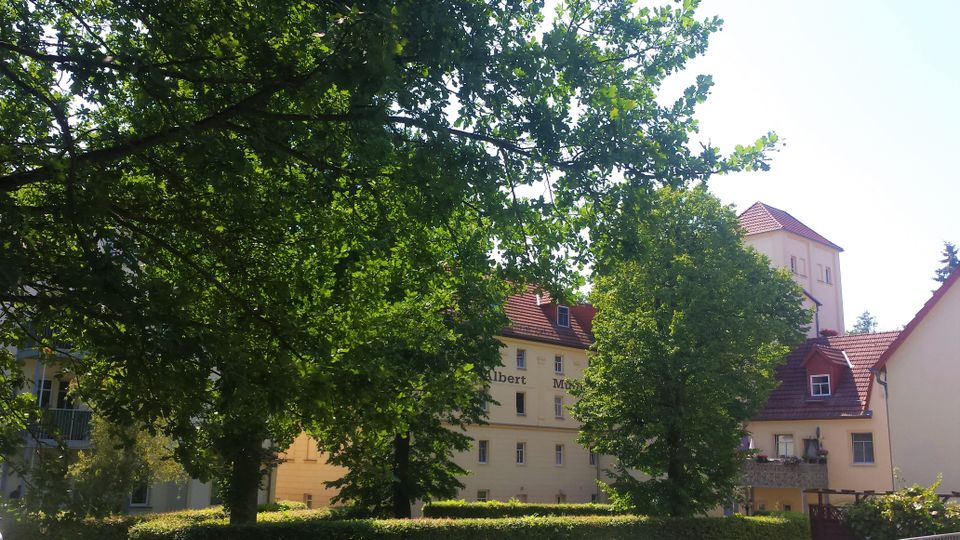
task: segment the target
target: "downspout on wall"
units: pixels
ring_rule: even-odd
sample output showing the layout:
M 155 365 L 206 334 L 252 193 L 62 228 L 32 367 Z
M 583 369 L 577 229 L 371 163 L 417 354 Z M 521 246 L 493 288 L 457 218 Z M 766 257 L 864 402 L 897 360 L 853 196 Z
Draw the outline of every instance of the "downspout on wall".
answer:
M 888 374 L 884 367 L 881 371 L 871 367 L 869 370 L 878 384 L 882 386 L 884 390 L 884 396 L 886 413 L 887 433 L 888 450 L 891 463 L 891 488 L 896 491 L 896 483 L 894 462 L 892 448 L 892 433 L 890 425 L 889 402 Z M 888 378 L 881 379 L 880 374 L 882 373 Z

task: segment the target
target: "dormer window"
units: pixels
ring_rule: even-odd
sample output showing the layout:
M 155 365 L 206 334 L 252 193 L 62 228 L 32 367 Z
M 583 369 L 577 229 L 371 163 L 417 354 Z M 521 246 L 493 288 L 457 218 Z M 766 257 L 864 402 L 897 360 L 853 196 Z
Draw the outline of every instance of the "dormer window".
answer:
M 811 386 L 811 395 L 815 397 L 824 397 L 830 395 L 830 378 L 829 374 L 820 374 L 810 376 Z
M 557 322 L 558 326 L 565 327 L 570 327 L 570 316 L 569 307 L 560 305 L 557 308 Z

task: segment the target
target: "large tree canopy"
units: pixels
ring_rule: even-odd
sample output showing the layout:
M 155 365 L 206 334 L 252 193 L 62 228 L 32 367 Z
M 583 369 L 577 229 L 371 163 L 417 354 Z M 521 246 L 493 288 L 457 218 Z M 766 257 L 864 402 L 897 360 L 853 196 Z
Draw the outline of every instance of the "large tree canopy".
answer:
M 710 77 L 702 77 L 673 104 L 656 101 L 662 81 L 703 50 L 720 20 L 695 18 L 696 1 L 652 10 L 625 0 L 563 2 L 549 14 L 539 2 L 474 0 L 319 2 L 184 0 L 141 4 L 107 0 L 0 0 L 0 301 L 5 329 L 23 336 L 44 325 L 78 352 L 68 363 L 79 376 L 81 397 L 112 421 L 161 422 L 190 473 L 225 478 L 224 498 L 234 521 L 253 519 L 256 486 L 273 450 L 264 439 L 282 448 L 301 428 L 334 419 L 344 375 L 378 381 L 388 365 L 351 355 L 369 334 L 364 328 L 429 283 L 445 287 L 449 301 L 428 308 L 446 311 L 475 275 L 488 275 L 564 288 L 578 280 L 568 255 L 583 263 L 586 247 L 580 233 L 599 212 L 581 212 L 610 188 L 617 172 L 632 186 L 679 185 L 727 170 L 765 167 L 764 152 L 776 139 L 771 134 L 725 158 L 709 145 L 693 153 L 694 107 L 709 93 Z M 540 185 L 549 196 L 523 199 L 522 187 Z M 4 415 L 23 409 L 13 400 L 4 400 Z
M 743 456 L 737 452 L 746 424 L 760 408 L 776 383 L 773 371 L 793 343 L 800 340 L 811 315 L 801 307 L 801 289 L 784 271 L 771 269 L 765 257 L 743 246 L 738 217 L 701 187 L 688 190 L 663 188 L 640 200 L 628 193 L 617 202 L 618 216 L 613 229 L 598 231 L 598 241 L 606 244 L 605 257 L 598 262 L 591 297 L 598 313 L 592 326 L 597 340 L 582 381 L 572 389 L 579 400 L 574 408 L 575 417 L 582 422 L 580 439 L 584 445 L 617 458 L 610 494 L 615 503 L 649 515 L 691 515 L 711 509 L 733 494 Z

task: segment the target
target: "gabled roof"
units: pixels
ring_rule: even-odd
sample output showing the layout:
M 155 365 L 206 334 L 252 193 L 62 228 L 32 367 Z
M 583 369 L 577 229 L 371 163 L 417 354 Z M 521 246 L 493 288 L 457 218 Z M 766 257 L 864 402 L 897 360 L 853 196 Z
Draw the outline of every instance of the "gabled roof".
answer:
M 587 348 L 595 341 L 592 332 L 592 320 L 596 311 L 590 304 L 570 305 L 570 327 L 562 327 L 556 324 L 557 304 L 551 301 L 547 293 L 541 291 L 539 305 L 535 287 L 531 286 L 526 292 L 509 298 L 504 309 L 511 325 L 502 332 L 503 336 L 554 344 L 583 349 Z
M 781 384 L 773 391 L 764 407 L 754 420 L 788 420 L 837 418 L 870 416 L 870 391 L 873 379 L 870 370 L 900 332 L 883 332 L 879 333 L 823 337 L 811 339 L 794 349 L 788 356 L 785 364 L 779 367 L 776 375 Z M 804 361 L 813 354 L 820 354 L 835 362 L 849 363 L 849 367 L 841 367 L 840 376 L 834 383 L 834 390 L 829 397 L 811 397 Z
M 852 366 L 843 350 L 834 348 L 826 345 L 814 344 L 809 350 L 801 362 L 801 366 L 805 366 L 813 358 L 817 356 L 822 357 L 831 363 L 846 367 L 852 367 Z
M 898 337 L 878 360 L 874 366 L 875 370 L 884 368 L 888 360 L 916 328 L 956 282 L 960 280 L 960 269 L 955 269 L 914 317 L 900 333 Z
M 843 249 L 816 232 L 785 211 L 772 207 L 761 202 L 757 202 L 739 215 L 739 220 L 744 229 L 746 236 L 779 230 L 783 230 L 822 244 L 842 252 Z

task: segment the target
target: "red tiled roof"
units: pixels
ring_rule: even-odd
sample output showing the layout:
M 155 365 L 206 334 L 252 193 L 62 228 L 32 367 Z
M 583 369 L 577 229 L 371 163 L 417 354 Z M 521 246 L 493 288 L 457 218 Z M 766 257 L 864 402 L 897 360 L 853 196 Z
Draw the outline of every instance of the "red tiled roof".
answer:
M 874 367 L 876 369 L 884 368 L 888 360 L 893 354 L 923 320 L 926 316 L 946 293 L 960 278 L 960 269 L 955 269 L 939 288 L 901 332 L 897 339 L 890 345 L 882 356 L 877 361 Z
M 509 298 L 504 309 L 511 325 L 502 332 L 503 336 L 530 340 L 584 349 L 588 348 L 593 343 L 592 322 L 595 312 L 593 306 L 586 304 L 570 306 L 570 327 L 562 327 L 556 324 L 557 304 L 551 302 L 547 293 L 541 293 L 541 304 L 537 304 L 537 294 L 532 286 L 526 292 Z
M 900 333 L 895 331 L 878 333 L 814 338 L 797 347 L 788 356 L 785 364 L 779 367 L 776 375 L 781 384 L 771 394 L 763 409 L 754 420 L 781 420 L 816 419 L 870 416 L 870 396 L 873 378 L 870 370 Z M 806 370 L 802 363 L 815 348 L 831 360 L 846 363 L 842 353 L 849 359 L 852 369 L 841 367 L 841 374 L 830 397 L 813 398 L 810 393 Z
M 761 202 L 757 202 L 738 216 L 747 236 L 778 230 L 783 230 L 825 245 L 842 252 L 843 249 L 811 229 L 787 212 L 767 205 Z

